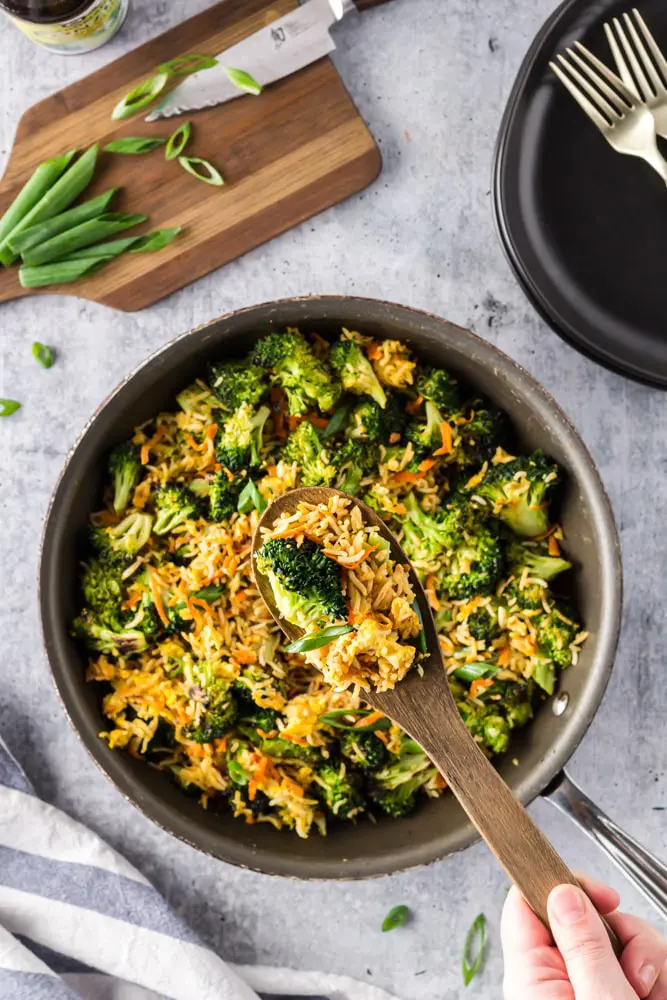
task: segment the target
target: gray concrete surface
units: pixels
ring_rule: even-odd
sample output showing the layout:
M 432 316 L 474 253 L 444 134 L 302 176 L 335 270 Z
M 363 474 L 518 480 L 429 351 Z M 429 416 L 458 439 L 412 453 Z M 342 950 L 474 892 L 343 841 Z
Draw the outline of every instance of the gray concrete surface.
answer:
M 35 582 L 38 541 L 48 498 L 66 453 L 92 410 L 134 365 L 178 333 L 239 306 L 283 296 L 316 292 L 353 293 L 393 299 L 440 313 L 488 338 L 529 369 L 561 402 L 594 453 L 610 492 L 622 539 L 627 591 L 623 634 L 615 674 L 601 710 L 572 763 L 572 773 L 609 812 L 659 854 L 667 855 L 665 807 L 664 540 L 667 458 L 667 417 L 664 394 L 623 380 L 578 355 L 551 333 L 530 308 L 510 272 L 493 230 L 489 192 L 492 147 L 506 97 L 527 45 L 553 6 L 553 0 L 398 0 L 340 28 L 337 66 L 384 152 L 384 172 L 371 189 L 143 313 L 125 315 L 69 298 L 30 299 L 1 307 L 0 318 L 0 395 L 22 399 L 23 411 L 0 426 L 1 525 L 0 730 L 28 769 L 41 793 L 95 829 L 142 868 L 184 915 L 230 960 L 342 971 L 392 991 L 403 1000 L 445 1000 L 500 997 L 502 972 L 498 924 L 507 881 L 481 846 L 419 872 L 361 884 L 297 884 L 244 873 L 208 859 L 157 830 L 120 797 L 90 762 L 59 709 L 40 644 Z M 6 158 L 20 112 L 27 106 L 207 5 L 205 0 L 133 0 L 132 14 L 116 42 L 92 55 L 64 60 L 33 47 L 8 25 L 0 24 L 0 156 Z M 586 839 L 542 801 L 532 811 L 571 865 L 613 881 L 636 912 L 648 915 L 648 908 Z M 490 949 L 484 973 L 466 992 L 461 984 L 460 957 L 465 930 L 480 909 L 490 918 Z M 378 933 L 384 913 L 394 904 L 407 903 L 415 913 L 411 925 L 388 936 Z M 41 338 L 58 350 L 57 366 L 45 373 L 30 358 L 30 343 Z

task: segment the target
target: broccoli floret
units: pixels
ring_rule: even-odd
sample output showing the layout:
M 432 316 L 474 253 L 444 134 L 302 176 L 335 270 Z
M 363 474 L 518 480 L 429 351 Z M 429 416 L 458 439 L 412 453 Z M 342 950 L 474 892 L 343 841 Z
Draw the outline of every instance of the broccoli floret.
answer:
M 566 668 L 572 664 L 573 658 L 571 646 L 580 631 L 580 627 L 572 615 L 568 608 L 558 608 L 554 606 L 549 614 L 544 615 L 537 620 L 537 644 L 539 653 L 553 661 L 559 667 Z
M 502 546 L 497 535 L 487 527 L 480 525 L 474 533 L 468 532 L 449 558 L 447 571 L 442 580 L 443 589 L 451 599 L 468 599 L 477 595 L 488 595 L 494 591 L 503 574 L 505 564 Z
M 401 439 L 406 426 L 406 415 L 398 395 L 388 392 L 386 405 L 383 410 L 375 400 L 368 398 L 359 402 L 352 412 L 349 424 L 346 433 L 348 437 L 366 439 L 377 443 L 388 444 Z
M 316 747 L 304 746 L 283 738 L 278 737 L 274 738 L 261 738 L 257 746 L 261 753 L 267 756 L 280 759 L 301 761 L 310 765 L 316 765 L 321 761 L 322 757 L 321 753 Z
M 540 583 L 527 583 L 522 587 L 519 580 L 515 578 L 503 591 L 503 599 L 507 601 L 511 609 L 514 603 L 522 610 L 531 611 L 538 610 L 542 611 L 544 597 L 547 593 L 546 588 Z
M 237 411 L 244 402 L 253 407 L 257 406 L 267 389 L 265 378 L 266 374 L 263 368 L 253 365 L 251 359 L 247 359 L 221 363 L 210 363 L 209 368 L 209 381 L 215 395 L 226 411 Z
M 490 459 L 506 438 L 507 422 L 504 413 L 494 407 L 486 400 L 476 399 L 458 416 L 466 422 L 455 419 L 460 439 L 446 460 L 450 463 L 466 468 L 477 468 Z
M 469 615 L 467 619 L 468 630 L 472 638 L 480 642 L 490 643 L 500 635 L 501 630 L 498 623 L 497 610 L 495 606 L 490 604 L 478 608 Z
M 143 596 L 140 609 L 140 615 L 130 623 L 131 627 L 137 629 L 143 633 L 149 644 L 158 640 L 165 630 L 164 626 L 158 614 L 149 591 L 146 591 Z
M 239 706 L 239 715 L 242 721 L 249 723 L 266 733 L 275 730 L 279 713 L 275 709 L 259 707 L 256 703 L 250 689 L 243 679 L 239 678 L 233 683 L 232 688 Z
M 137 483 L 141 468 L 139 451 L 132 443 L 124 443 L 113 449 L 109 456 L 108 467 L 113 487 L 113 506 L 116 514 L 121 514 L 126 508 L 130 500 L 130 496 Z
M 482 731 L 485 744 L 493 754 L 499 754 L 505 752 L 508 748 L 510 740 L 510 727 L 508 721 L 502 716 L 498 714 L 489 714 L 484 717 L 482 727 Z
M 342 819 L 350 819 L 357 815 L 364 807 L 364 799 L 362 794 L 360 777 L 347 769 L 344 763 L 332 763 L 326 762 L 319 767 L 316 777 L 317 793 L 326 806 L 335 817 Z
M 215 739 L 222 738 L 234 725 L 238 716 L 238 706 L 234 695 L 226 691 L 217 696 L 215 692 L 209 695 L 210 703 L 206 708 L 201 717 L 198 725 L 189 727 L 185 732 L 186 737 L 199 743 L 210 743 Z
M 424 752 L 414 741 L 406 738 L 402 742 L 399 754 L 391 759 L 391 763 L 374 773 L 372 785 L 372 800 L 386 813 L 395 817 L 406 816 L 414 810 L 419 790 L 438 773 Z
M 297 463 L 301 486 L 329 486 L 333 481 L 336 474 L 336 469 L 327 450 L 323 445 L 315 427 L 307 420 L 303 420 L 289 437 L 282 454 L 284 460 L 289 463 Z
M 113 551 L 128 557 L 134 557 L 147 543 L 150 537 L 153 520 L 151 516 L 134 510 L 129 514 L 116 526 L 109 529 L 109 534 Z
M 351 495 L 357 495 L 363 478 L 376 470 L 379 462 L 380 454 L 379 446 L 374 442 L 363 440 L 348 439 L 334 457 L 334 462 L 338 469 L 337 488 Z
M 354 340 L 348 339 L 338 341 L 332 345 L 329 358 L 331 366 L 338 374 L 346 391 L 359 395 L 367 395 L 373 398 L 381 408 L 385 408 L 387 400 L 386 394 L 360 344 Z
M 227 419 L 216 437 L 216 456 L 218 461 L 233 473 L 259 465 L 262 443 L 264 426 L 270 414 L 270 409 L 265 406 L 256 411 L 249 403 L 242 403 L 240 407 Z
M 511 728 L 520 728 L 527 724 L 533 717 L 533 711 L 530 702 L 526 701 L 522 701 L 514 705 L 509 705 L 506 710 L 508 723 Z
M 413 493 L 408 493 L 402 501 L 407 511 L 407 517 L 403 525 L 404 536 L 403 545 L 410 558 L 416 562 L 430 562 L 459 543 L 460 533 L 458 524 L 453 523 L 445 508 L 434 514 L 428 514 L 422 510 L 418 500 Z
M 227 520 L 236 512 L 239 495 L 246 481 L 238 475 L 230 480 L 226 472 L 222 469 L 216 476 L 208 495 L 209 511 L 209 520 L 219 522 Z
M 145 635 L 141 631 L 134 629 L 121 629 L 115 630 L 108 627 L 89 611 L 85 610 L 73 621 L 72 630 L 74 637 L 84 640 L 90 648 L 103 653 L 125 657 L 140 653 L 146 650 L 148 645 Z
M 559 556 L 550 556 L 543 546 L 528 545 L 515 541 L 508 546 L 507 555 L 512 572 L 520 576 L 524 568 L 527 568 L 531 577 L 549 582 L 559 575 L 572 567 L 571 563 Z
M 381 768 L 387 763 L 388 751 L 383 743 L 374 732 L 363 732 L 357 733 L 350 731 L 343 736 L 340 744 L 342 754 L 346 757 L 360 770 L 366 773 L 375 771 Z
M 492 465 L 487 471 L 481 483 L 473 488 L 475 496 L 482 497 L 490 505 L 492 515 L 499 517 L 517 536 L 529 538 L 544 534 L 549 526 L 548 506 L 551 494 L 560 479 L 558 466 L 546 459 L 541 451 L 536 451 L 530 458 L 516 458 L 508 462 Z
M 156 516 L 152 531 L 159 536 L 165 535 L 171 532 L 179 525 L 189 519 L 193 519 L 199 517 L 199 500 L 190 490 L 181 485 L 168 485 L 158 490 L 156 496 Z
M 119 622 L 121 614 L 120 609 L 122 600 L 123 584 L 121 573 L 121 567 L 106 559 L 90 559 L 83 567 L 80 583 L 85 605 L 89 609 L 104 622 L 115 627 Z
M 442 435 L 441 426 L 445 422 L 445 418 L 437 406 L 428 399 L 425 405 L 425 424 L 414 421 L 409 425 L 407 433 L 414 446 L 416 459 L 423 458 L 439 449 L 442 444 Z
M 462 394 L 457 381 L 447 372 L 441 369 L 433 369 L 421 375 L 417 382 L 416 389 L 418 394 L 426 400 L 431 402 L 440 410 L 445 413 L 459 410 L 463 402 Z
M 306 538 L 300 547 L 293 538 L 283 539 L 271 539 L 263 545 L 256 557 L 259 570 L 269 577 L 281 615 L 294 624 L 304 627 L 314 621 L 324 619 L 338 620 L 347 618 L 347 603 L 342 587 L 340 566 L 325 555 L 319 545 Z
M 272 381 L 284 389 L 287 394 L 289 413 L 293 415 L 301 415 L 316 407 L 323 411 L 328 411 L 334 407 L 340 395 L 341 388 L 338 381 L 327 368 L 315 355 L 302 335 L 294 331 L 272 333 L 257 343 L 253 356 L 253 363 L 272 372 Z

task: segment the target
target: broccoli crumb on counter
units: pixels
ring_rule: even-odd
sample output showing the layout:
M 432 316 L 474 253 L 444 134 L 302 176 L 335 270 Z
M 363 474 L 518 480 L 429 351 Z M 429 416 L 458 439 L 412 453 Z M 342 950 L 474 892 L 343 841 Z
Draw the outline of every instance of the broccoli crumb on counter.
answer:
M 450 371 L 424 362 L 399 340 L 381 341 L 347 329 L 331 341 L 311 332 L 289 329 L 258 338 L 245 357 L 215 359 L 160 412 L 109 453 L 102 496 L 81 544 L 79 609 L 71 633 L 88 653 L 88 679 L 101 690 L 107 744 L 166 772 L 207 810 L 227 810 L 244 822 L 266 824 L 304 836 L 368 815 L 398 820 L 444 790 L 444 781 L 422 750 L 385 717 L 367 706 L 354 679 L 361 673 L 389 685 L 418 663 L 420 624 L 399 566 L 396 579 L 382 548 L 357 525 L 342 541 L 324 536 L 321 525 L 292 523 L 281 538 L 267 539 L 261 555 L 286 617 L 307 629 L 311 648 L 295 652 L 272 620 L 252 581 L 251 542 L 261 513 L 271 500 L 300 485 L 330 485 L 365 500 L 386 522 L 410 555 L 432 607 L 452 692 L 465 725 L 487 755 L 513 753 L 515 733 L 531 723 L 542 701 L 556 689 L 561 672 L 575 666 L 586 638 L 568 585 L 575 554 L 567 550 L 556 507 L 562 472 L 546 455 L 517 453 L 507 417 Z

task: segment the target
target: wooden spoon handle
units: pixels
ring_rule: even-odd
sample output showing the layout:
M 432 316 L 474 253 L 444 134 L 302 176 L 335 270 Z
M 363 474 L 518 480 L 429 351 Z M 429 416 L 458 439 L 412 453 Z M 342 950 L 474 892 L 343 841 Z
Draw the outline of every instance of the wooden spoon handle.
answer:
M 535 913 L 548 927 L 547 900 L 552 889 L 561 884 L 579 885 L 576 878 L 479 748 L 470 738 L 462 725 L 452 725 L 445 745 L 425 747 L 431 758 L 441 771 L 466 812 Z M 622 946 L 614 931 L 602 917 L 616 955 L 620 956 Z

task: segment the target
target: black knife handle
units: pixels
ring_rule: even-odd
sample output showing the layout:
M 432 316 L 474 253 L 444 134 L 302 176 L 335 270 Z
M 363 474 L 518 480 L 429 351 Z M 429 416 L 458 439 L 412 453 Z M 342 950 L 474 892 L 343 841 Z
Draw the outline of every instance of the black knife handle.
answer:
M 389 2 L 389 0 L 354 0 L 356 6 L 360 12 L 362 12 L 376 6 Z

